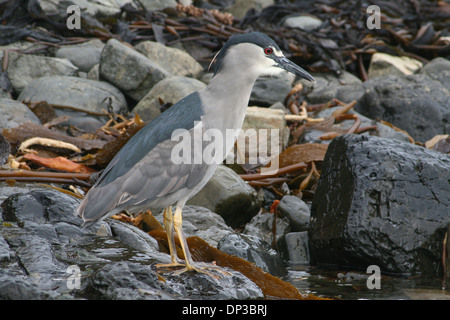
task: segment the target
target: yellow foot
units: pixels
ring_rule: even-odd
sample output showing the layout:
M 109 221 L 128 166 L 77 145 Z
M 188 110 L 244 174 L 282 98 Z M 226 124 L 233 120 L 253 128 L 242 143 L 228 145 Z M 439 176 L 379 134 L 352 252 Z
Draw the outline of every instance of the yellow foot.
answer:
M 216 279 L 220 279 L 222 275 L 223 276 L 231 276 L 232 274 L 213 264 L 199 263 L 197 263 L 193 265 L 188 265 L 184 268 L 180 270 L 175 271 L 173 274 L 175 275 L 179 275 L 185 272 L 190 271 L 194 271 L 196 272 L 205 274 L 211 277 Z M 215 272 L 210 272 L 213 271 Z

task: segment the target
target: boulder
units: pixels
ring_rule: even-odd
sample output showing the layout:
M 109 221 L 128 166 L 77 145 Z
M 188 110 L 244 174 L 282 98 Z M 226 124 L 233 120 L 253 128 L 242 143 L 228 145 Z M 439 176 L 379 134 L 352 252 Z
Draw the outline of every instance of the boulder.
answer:
M 162 271 L 164 280 L 155 272 L 154 263 L 170 263 L 170 255 L 158 251 L 156 240 L 134 226 L 107 218 L 101 225 L 112 231 L 101 234 L 97 232 L 98 224 L 86 229 L 81 228 L 82 220 L 73 214 L 80 201 L 66 194 L 50 189 L 32 189 L 27 191 L 25 186 L 21 192 L 9 195 L 0 206 L 1 219 L 0 230 L 0 298 L 5 299 L 141 299 L 159 300 L 180 299 L 256 299 L 263 298 L 263 293 L 257 285 L 237 271 L 226 269 L 229 275 L 223 276 L 224 271 L 210 270 L 217 278 L 201 273 L 186 272 L 179 275 L 173 274 L 172 270 Z M 12 193 L 20 188 L 14 186 Z
M 372 55 L 370 65 L 368 71 L 368 75 L 369 79 L 370 79 L 382 76 L 395 75 L 410 75 L 415 73 L 419 71 L 423 64 L 419 61 L 405 56 L 398 57 L 383 53 L 376 53 Z
M 380 77 L 368 80 L 364 84 L 364 94 L 355 107 L 356 111 L 372 119 L 382 119 L 406 131 L 416 140 L 424 142 L 432 138 L 436 135 L 445 133 L 446 127 L 450 121 L 450 91 L 439 82 L 421 74 L 406 76 L 394 76 Z
M 304 88 L 302 93 L 311 104 L 316 104 L 325 103 L 335 98 L 347 103 L 348 103 L 354 100 L 358 100 L 364 93 L 364 91 L 361 80 L 356 77 L 349 72 L 343 71 L 339 76 L 329 73 L 312 74 L 315 79 L 318 82 L 314 84 L 304 79 L 298 81 L 302 83 Z
M 100 40 L 96 39 L 83 43 L 75 45 L 70 45 L 62 46 L 56 51 L 55 56 L 58 58 L 64 58 L 70 60 L 79 70 L 88 73 L 95 65 L 99 64 L 101 53 L 105 44 Z
M 269 77 L 259 77 L 256 81 L 252 90 L 250 98 L 250 105 L 264 106 L 267 107 L 277 102 L 284 102 L 287 95 L 291 90 L 296 76 L 290 73 L 284 71 L 277 75 Z
M 154 85 L 160 81 L 171 76 L 169 72 L 162 68 L 156 63 L 150 60 L 142 54 L 137 51 L 133 48 L 111 37 L 106 44 L 101 54 L 99 70 L 101 78 L 110 82 L 116 86 L 137 102 L 141 100 Z
M 273 220 L 274 214 L 267 212 L 263 213 L 260 213 L 253 217 L 251 221 L 245 225 L 243 233 L 249 235 L 253 235 L 258 237 L 271 245 L 274 243 Z M 291 227 L 288 217 L 283 217 L 281 218 L 277 217 L 275 231 L 276 229 L 276 241 L 277 245 L 282 243 L 286 234 L 287 234 L 291 231 Z
M 220 240 L 235 231 L 227 225 L 222 217 L 206 208 L 193 205 L 186 205 L 183 209 L 182 213 L 183 219 L 183 231 L 186 237 L 196 236 L 206 241 L 211 247 L 216 247 Z M 162 214 L 155 216 L 163 226 L 163 215 Z
M 285 238 L 287 250 L 289 258 L 289 265 L 310 265 L 309 245 L 308 236 L 308 231 L 303 231 L 301 232 L 293 232 L 286 234 Z
M 57 58 L 28 54 L 24 54 L 13 52 L 9 52 L 8 74 L 15 91 L 20 94 L 23 89 L 33 80 L 45 76 L 75 76 L 77 72 L 78 68 L 71 63 L 68 59 L 62 58 Z
M 281 216 L 288 218 L 292 229 L 292 231 L 305 231 L 309 228 L 310 220 L 310 210 L 308 206 L 304 201 L 297 197 L 289 195 L 285 195 L 281 200 L 277 208 Z
M 441 57 L 439 57 L 432 60 L 425 65 L 419 73 L 429 76 L 430 78 L 439 82 L 443 85 L 450 91 L 450 60 L 445 59 Z
M 136 50 L 140 52 L 150 60 L 173 75 L 178 76 L 198 78 L 203 71 L 202 67 L 194 58 L 184 51 L 179 49 L 168 47 L 160 43 L 151 41 L 143 41 L 135 46 Z
M 29 122 L 40 124 L 39 118 L 25 105 L 18 101 L 4 98 L 0 98 L 0 111 L 1 115 L 0 120 L 0 129 L 9 129 L 20 126 L 24 123 Z
M 235 233 L 231 233 L 220 240 L 217 246 L 218 249 L 230 255 L 236 256 L 253 263 L 258 267 L 267 272 L 273 275 L 281 275 L 285 274 L 284 264 L 280 254 L 275 251 L 270 245 L 261 239 L 255 236 Z
M 75 77 L 61 76 L 49 76 L 33 80 L 21 93 L 17 99 L 21 101 L 25 99 L 29 99 L 34 102 L 42 101 L 46 101 L 50 104 L 70 106 L 91 111 L 100 112 L 107 109 L 109 99 L 111 99 L 111 105 L 114 112 L 118 113 L 122 110 L 126 110 L 127 104 L 125 97 L 118 89 L 109 83 L 102 81 L 97 81 Z
M 220 215 L 230 227 L 240 227 L 250 220 L 260 210 L 260 201 L 255 190 L 244 181 L 232 170 L 220 164 L 211 179 L 200 192 L 187 202 L 188 205 L 195 205 L 204 207 Z
M 136 113 L 145 121 L 149 121 L 152 120 L 161 114 L 161 108 L 160 99 L 165 103 L 169 103 L 174 104 L 191 93 L 203 89 L 206 85 L 200 81 L 192 78 L 178 76 L 167 78 L 159 82 L 154 86 L 151 89 L 138 103 L 132 111 Z
M 328 148 L 324 161 L 320 178 L 311 209 L 311 227 L 309 231 L 309 240 L 312 259 L 318 264 L 331 264 L 365 269 L 370 265 L 378 265 L 382 272 L 405 273 L 419 273 L 436 276 L 441 265 L 442 242 L 445 231 L 450 220 L 450 201 L 449 192 L 450 170 L 450 159 L 447 155 L 409 143 L 369 136 L 344 135 L 335 138 Z

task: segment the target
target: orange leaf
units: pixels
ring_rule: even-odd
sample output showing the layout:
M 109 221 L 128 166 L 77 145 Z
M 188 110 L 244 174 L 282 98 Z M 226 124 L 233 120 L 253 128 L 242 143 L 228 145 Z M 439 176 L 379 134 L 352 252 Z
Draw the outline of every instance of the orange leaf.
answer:
M 44 158 L 31 154 L 24 154 L 24 158 L 45 167 L 49 168 L 68 172 L 85 173 L 91 173 L 96 171 L 84 165 L 74 162 L 63 157 L 49 158 Z

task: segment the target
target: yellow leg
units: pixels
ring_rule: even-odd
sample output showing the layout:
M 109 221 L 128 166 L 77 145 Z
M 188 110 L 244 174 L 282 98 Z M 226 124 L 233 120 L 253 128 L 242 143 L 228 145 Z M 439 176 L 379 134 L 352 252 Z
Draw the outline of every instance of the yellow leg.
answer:
M 210 269 L 216 270 L 220 275 L 231 276 L 231 274 L 223 270 L 219 267 L 213 265 L 201 263 L 198 266 L 193 260 L 187 244 L 186 239 L 182 230 L 182 207 L 178 206 L 177 207 L 173 216 L 172 215 L 172 207 L 169 207 L 164 210 L 164 219 L 163 223 L 167 233 L 170 253 L 171 255 L 171 264 L 157 264 L 156 267 L 170 267 L 183 266 L 183 264 L 178 261 L 175 244 L 173 231 L 175 230 L 179 239 L 185 259 L 185 268 L 175 272 L 174 274 L 178 275 L 187 271 L 195 271 L 206 274 L 216 279 L 221 278 L 205 270 Z
M 187 271 L 194 271 L 206 274 L 214 278 L 218 279 L 220 277 L 210 272 L 206 271 L 206 269 L 211 269 L 216 270 L 223 275 L 230 276 L 231 274 L 225 271 L 218 267 L 212 265 L 208 265 L 200 263 L 201 264 L 194 263 L 185 238 L 182 228 L 182 208 L 177 205 L 173 219 L 174 219 L 174 228 L 179 238 L 182 249 L 185 259 L 186 267 L 183 269 L 175 272 L 177 275 Z
M 163 214 L 163 223 L 167 233 L 169 248 L 170 253 L 171 257 L 171 263 L 169 264 L 157 264 L 156 267 L 167 267 L 182 266 L 184 265 L 179 262 L 177 255 L 176 247 L 175 245 L 173 229 L 174 231 L 174 221 L 172 211 L 172 206 L 168 206 L 170 207 L 165 208 Z

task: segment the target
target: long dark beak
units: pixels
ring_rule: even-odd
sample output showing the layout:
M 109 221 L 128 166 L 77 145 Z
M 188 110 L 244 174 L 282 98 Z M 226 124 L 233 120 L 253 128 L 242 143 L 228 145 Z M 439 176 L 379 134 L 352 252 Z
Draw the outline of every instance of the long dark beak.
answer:
M 300 77 L 308 80 L 314 83 L 318 82 L 306 71 L 285 57 L 281 57 L 283 58 L 276 58 L 274 59 L 277 64 L 276 66 L 294 74 Z

